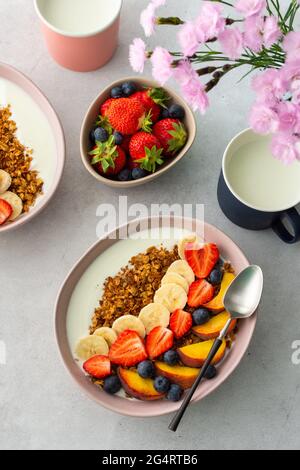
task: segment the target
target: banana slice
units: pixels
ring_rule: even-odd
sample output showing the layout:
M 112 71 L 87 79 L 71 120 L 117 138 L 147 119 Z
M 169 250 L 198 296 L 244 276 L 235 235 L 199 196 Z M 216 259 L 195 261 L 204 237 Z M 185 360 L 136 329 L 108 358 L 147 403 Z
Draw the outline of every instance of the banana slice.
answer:
M 1 194 L 1 199 L 5 200 L 12 206 L 13 212 L 9 220 L 14 220 L 21 214 L 23 209 L 23 205 L 22 201 L 19 196 L 12 192 L 8 191 L 4 192 L 6 193 Z
M 115 321 L 112 326 L 113 329 L 117 335 L 120 335 L 123 331 L 127 330 L 131 330 L 136 331 L 139 335 L 140 337 L 144 338 L 146 334 L 144 325 L 140 319 L 139 318 L 132 315 L 125 315 L 115 320 Z
M 6 171 L 2 170 L 0 170 L 0 194 L 5 193 L 9 188 L 11 186 L 12 180 L 11 176 Z
M 161 285 L 168 284 L 172 283 L 177 284 L 180 286 L 188 293 L 189 289 L 189 285 L 187 281 L 184 277 L 179 274 L 178 274 L 175 272 L 168 272 L 163 278 L 161 282 Z
M 187 262 L 188 261 L 182 260 L 178 260 L 174 262 L 173 262 L 169 268 L 167 272 L 167 274 L 171 272 L 175 272 L 185 278 L 189 285 L 193 283 L 195 279 L 195 276 L 193 271 Z
M 154 303 L 160 303 L 164 305 L 169 311 L 171 313 L 178 309 L 183 309 L 187 302 L 187 294 L 184 289 L 177 284 L 172 283 L 170 284 L 164 284 L 156 293 L 154 297 Z
M 104 338 L 100 336 L 94 335 L 89 336 L 81 339 L 78 344 L 75 351 L 79 359 L 86 360 L 96 355 L 108 355 L 109 349 L 108 345 Z
M 117 334 L 116 333 L 112 328 L 106 327 L 102 327 L 95 330 L 94 335 L 99 336 L 104 338 L 107 343 L 109 347 L 115 342 L 117 338 Z
M 140 311 L 139 318 L 144 325 L 146 330 L 146 334 L 150 334 L 151 330 L 158 326 L 166 327 L 169 325 L 170 317 L 170 313 L 168 309 L 162 304 L 158 303 L 150 303 Z
M 191 233 L 186 236 L 181 240 L 179 241 L 178 246 L 178 253 L 181 259 L 183 260 L 187 259 L 185 257 L 185 249 L 187 244 L 190 243 L 195 244 L 195 247 L 200 246 L 200 242 L 196 234 L 195 233 Z

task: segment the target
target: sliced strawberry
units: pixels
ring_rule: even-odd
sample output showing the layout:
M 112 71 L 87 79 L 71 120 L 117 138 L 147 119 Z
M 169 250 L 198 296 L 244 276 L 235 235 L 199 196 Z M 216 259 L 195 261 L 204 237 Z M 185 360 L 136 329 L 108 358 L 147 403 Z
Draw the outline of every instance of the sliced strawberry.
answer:
M 198 250 L 193 249 L 187 245 L 185 252 L 185 258 L 192 269 L 194 273 L 199 279 L 203 279 L 208 277 L 218 260 L 220 255 L 218 248 L 215 244 L 209 243 L 204 245 Z
M 91 376 L 98 379 L 102 379 L 110 375 L 111 373 L 111 365 L 110 361 L 108 357 L 103 355 L 95 355 L 86 361 L 83 365 L 83 369 Z
M 12 207 L 6 200 L 2 199 L 0 199 L 0 225 L 4 224 L 10 217 L 11 216 L 13 211 Z
M 192 283 L 190 286 L 188 294 L 188 305 L 191 307 L 197 308 L 203 305 L 212 300 L 215 291 L 213 286 L 203 278 Z
M 113 344 L 110 349 L 109 353 L 109 357 L 112 363 L 126 367 L 130 367 L 135 365 L 144 360 L 148 357 L 143 340 L 140 337 L 137 332 L 130 330 L 126 330 L 119 335 L 117 340 Z
M 178 309 L 172 313 L 170 320 L 170 328 L 173 332 L 176 338 L 180 338 L 190 331 L 191 328 L 193 323 L 192 316 L 190 313 L 180 309 Z
M 146 349 L 150 359 L 154 359 L 170 349 L 173 345 L 174 337 L 173 332 L 169 329 L 159 326 L 152 329 L 147 337 L 146 342 Z

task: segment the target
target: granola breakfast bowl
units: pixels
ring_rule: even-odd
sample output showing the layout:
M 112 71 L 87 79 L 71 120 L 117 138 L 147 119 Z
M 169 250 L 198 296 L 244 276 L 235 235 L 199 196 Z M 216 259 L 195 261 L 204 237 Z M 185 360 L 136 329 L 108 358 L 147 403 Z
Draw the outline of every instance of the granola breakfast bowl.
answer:
M 166 87 L 161 88 L 155 81 L 142 77 L 128 77 L 116 81 L 105 88 L 96 98 L 90 106 L 83 121 L 80 137 L 80 145 L 82 162 L 88 172 L 101 183 L 116 188 L 128 188 L 138 186 L 151 181 L 157 178 L 171 169 L 190 151 L 196 136 L 196 122 L 192 110 L 182 98 L 172 90 Z M 124 126 L 123 120 L 127 108 L 115 110 L 114 118 L 116 125 L 112 126 L 107 111 L 107 107 L 111 101 L 120 101 L 119 96 L 125 102 L 133 99 L 139 101 L 139 105 L 144 108 L 144 117 L 137 119 L 140 123 L 134 131 L 122 134 Z M 106 168 L 99 170 L 99 163 L 93 165 L 92 161 L 98 146 L 102 151 L 108 137 L 108 143 L 112 143 L 111 147 L 117 144 L 117 152 L 116 165 L 106 172 Z M 141 159 L 145 159 L 146 148 L 152 150 L 159 146 L 159 155 L 151 156 L 158 163 L 153 168 L 152 162 L 142 165 Z M 171 138 L 168 132 L 176 130 L 177 134 L 170 143 L 172 151 L 169 153 L 166 134 Z M 102 121 L 106 119 L 113 129 L 113 136 L 109 133 L 102 141 L 102 136 L 108 129 Z M 134 156 L 129 143 L 133 141 L 133 136 L 135 141 Z M 96 127 L 99 138 L 90 138 Z M 152 93 L 151 96 L 138 96 L 142 91 Z M 121 139 L 120 144 L 113 138 L 116 134 Z M 133 111 L 129 105 L 130 113 L 139 113 L 138 109 Z M 123 126 L 117 128 L 121 120 Z M 167 111 L 173 108 L 170 115 Z M 141 145 L 145 146 L 141 153 Z M 144 140 L 140 137 L 144 134 Z M 162 111 L 167 112 L 165 116 Z M 166 128 L 169 124 L 170 128 Z
M 55 309 L 55 329 L 58 346 L 64 364 L 76 383 L 91 398 L 101 405 L 120 414 L 138 417 L 149 417 L 167 414 L 179 409 L 181 396 L 175 402 L 169 396 L 171 387 L 175 393 L 182 387 L 182 393 L 191 386 L 203 358 L 202 354 L 215 336 L 212 326 L 225 314 L 217 301 L 222 293 L 222 285 L 225 278 L 230 278 L 242 270 L 250 264 L 234 242 L 217 228 L 205 223 L 203 234 L 203 246 L 217 246 L 222 260 L 230 260 L 230 264 L 223 261 L 224 272 L 221 287 L 213 300 L 205 304 L 212 310 L 211 320 L 205 324 L 197 319 L 198 311 L 187 306 L 182 309 L 186 299 L 165 323 L 165 308 L 158 320 L 163 326 L 168 338 L 174 334 L 174 343 L 161 348 L 166 338 L 159 343 L 159 351 L 154 354 L 153 332 L 162 327 L 153 327 L 158 318 L 157 312 L 153 312 L 153 304 L 158 301 L 169 307 L 162 298 L 166 288 L 182 277 L 170 267 L 183 263 L 179 256 L 182 240 L 191 235 L 183 229 L 183 218 L 168 219 L 164 218 L 152 218 L 147 221 L 159 228 L 155 235 L 146 230 L 143 237 L 123 239 L 118 235 L 124 232 L 124 227 L 117 230 L 114 237 L 110 235 L 96 243 L 79 261 L 68 276 L 59 293 Z M 198 402 L 219 387 L 229 376 L 239 364 L 248 347 L 255 328 L 256 319 L 255 315 L 249 319 L 239 322 L 228 338 L 216 369 L 218 374 L 204 381 L 195 393 L 193 401 Z M 135 370 L 128 361 L 122 349 L 117 350 L 125 335 L 134 336 L 141 344 L 145 341 L 149 364 L 152 359 L 157 375 L 167 378 L 172 384 L 168 393 L 157 393 L 157 383 L 153 389 L 152 379 L 138 377 L 140 362 Z M 103 388 L 103 380 L 95 379 L 113 373 L 108 363 L 108 354 L 111 361 L 119 364 L 113 377 L 115 382 L 120 379 L 123 388 L 113 391 Z M 162 352 L 171 349 L 178 351 L 180 357 L 178 365 L 170 366 Z M 192 332 L 183 337 L 179 331 L 186 322 L 181 312 L 194 320 Z M 192 305 L 199 292 L 190 294 L 199 283 L 209 284 L 198 280 L 190 285 L 188 305 Z M 198 222 L 192 219 L 188 232 L 197 232 Z M 185 297 L 184 288 L 176 286 L 176 298 Z M 124 275 L 131 295 L 124 298 Z M 106 367 L 110 368 L 105 375 L 97 375 L 92 372 L 102 372 Z M 127 224 L 126 231 L 136 225 L 136 221 Z M 78 356 L 90 358 L 83 364 Z M 171 279 L 164 283 L 163 279 L 171 275 Z M 200 294 L 209 295 L 206 288 Z M 143 305 L 143 315 L 137 315 Z M 198 350 L 197 355 L 192 350 L 195 345 Z M 144 325 L 145 330 L 141 331 L 141 319 Z M 139 358 L 147 362 L 147 356 Z M 169 375 L 175 369 L 176 375 Z M 95 359 L 100 361 L 100 365 L 95 363 Z M 165 227 L 169 234 L 166 238 Z
M 63 130 L 58 117 L 48 100 L 30 79 L 12 67 L 0 62 L 0 234 L 11 231 L 26 224 L 41 212 L 54 196 L 62 176 L 65 159 L 65 142 Z

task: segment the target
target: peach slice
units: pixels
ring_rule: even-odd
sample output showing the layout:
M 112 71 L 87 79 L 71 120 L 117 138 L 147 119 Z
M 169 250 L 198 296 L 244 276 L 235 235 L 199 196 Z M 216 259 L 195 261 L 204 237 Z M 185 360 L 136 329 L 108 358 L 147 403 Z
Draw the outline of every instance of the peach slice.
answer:
M 203 342 L 197 343 L 182 347 L 178 349 L 178 353 L 183 364 L 190 367 L 202 367 L 205 361 L 214 342 L 213 340 L 209 340 Z M 222 344 L 213 361 L 212 360 L 212 364 L 216 364 L 221 361 L 225 354 L 226 348 L 226 342 L 227 341 L 223 340 Z
M 155 366 L 157 374 L 164 376 L 170 380 L 170 382 L 177 384 L 184 389 L 190 388 L 193 384 L 199 373 L 200 369 L 183 366 L 179 365 L 172 366 L 160 361 L 155 362 Z
M 213 317 L 205 324 L 193 327 L 192 332 L 203 340 L 213 339 L 217 338 L 229 319 L 230 317 L 229 312 L 225 311 Z M 232 332 L 236 325 L 236 320 L 232 320 L 228 333 Z
M 224 310 L 224 306 L 223 302 L 224 296 L 229 286 L 232 282 L 236 276 L 232 273 L 226 272 L 223 277 L 220 290 L 216 297 L 215 297 L 209 302 L 204 305 L 203 306 L 213 312 L 218 313 L 222 312 Z
M 164 398 L 165 394 L 160 393 L 156 391 L 153 384 L 153 380 L 140 377 L 138 373 L 134 370 L 129 369 L 125 369 L 120 367 L 118 370 L 118 374 L 119 378 L 126 393 L 135 398 L 146 401 L 151 401 L 158 400 Z

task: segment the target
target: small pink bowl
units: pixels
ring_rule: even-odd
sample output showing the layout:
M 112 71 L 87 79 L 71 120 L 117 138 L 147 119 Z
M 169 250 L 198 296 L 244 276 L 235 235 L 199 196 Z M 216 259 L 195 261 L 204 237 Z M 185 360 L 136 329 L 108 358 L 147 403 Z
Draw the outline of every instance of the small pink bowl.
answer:
M 37 199 L 36 204 L 32 207 L 28 213 L 24 213 L 19 217 L 13 221 L 0 226 L 0 234 L 11 231 L 26 224 L 36 216 L 46 207 L 53 197 L 57 189 L 63 174 L 65 159 L 65 141 L 63 128 L 57 115 L 47 98 L 33 82 L 20 72 L 14 68 L 4 63 L 0 63 L 0 78 L 8 81 L 22 89 L 40 109 L 46 118 L 50 126 L 56 145 L 56 152 L 53 153 L 54 173 L 51 178 L 48 188 L 41 197 Z M 14 111 L 12 107 L 12 113 Z
M 112 396 L 99 389 L 83 372 L 74 359 L 68 340 L 67 315 L 70 302 L 73 292 L 81 278 L 95 260 L 108 249 L 119 241 L 108 236 L 92 246 L 78 262 L 67 277 L 59 293 L 55 309 L 55 329 L 58 346 L 65 366 L 78 386 L 91 398 L 101 405 L 113 411 L 124 415 L 138 417 L 147 417 L 164 415 L 176 411 L 180 406 L 180 402 L 176 403 L 165 400 L 149 402 L 129 399 L 118 396 Z M 219 373 L 215 379 L 203 382 L 195 392 L 193 402 L 198 402 L 218 388 L 230 375 L 239 364 L 247 350 L 255 328 L 257 318 L 256 314 L 249 318 L 240 322 L 238 334 L 232 348 L 218 368 Z M 249 265 L 248 260 L 236 244 L 227 236 L 214 226 L 204 223 L 204 237 L 206 241 L 217 244 L 223 258 L 231 262 L 237 274 Z M 181 228 L 188 225 L 191 231 L 196 231 L 199 224 L 198 220 L 183 219 L 179 217 L 166 218 L 162 217 L 154 217 L 150 219 L 143 219 L 143 226 L 154 227 L 170 227 Z M 136 228 L 136 220 L 127 224 L 129 234 L 131 228 Z M 126 233 L 123 225 L 121 233 Z M 151 239 L 148 244 L 151 246 Z M 116 234 L 118 237 L 119 230 Z
M 80 72 L 85 72 L 98 69 L 110 60 L 117 48 L 122 0 L 114 0 L 115 4 L 112 15 L 103 26 L 96 29 L 91 28 L 84 31 L 74 31 L 65 27 L 58 27 L 55 23 L 49 16 L 48 8 L 52 0 L 35 0 L 35 7 L 38 15 L 41 21 L 41 27 L 49 52 L 56 62 L 65 68 Z M 104 9 L 107 8 L 106 2 L 101 2 Z M 60 19 L 64 17 L 63 10 L 60 15 Z M 87 0 L 85 7 L 90 8 Z M 62 4 L 66 0 L 60 0 Z M 70 1 L 70 8 L 73 8 Z M 72 16 L 72 11 L 68 14 Z

